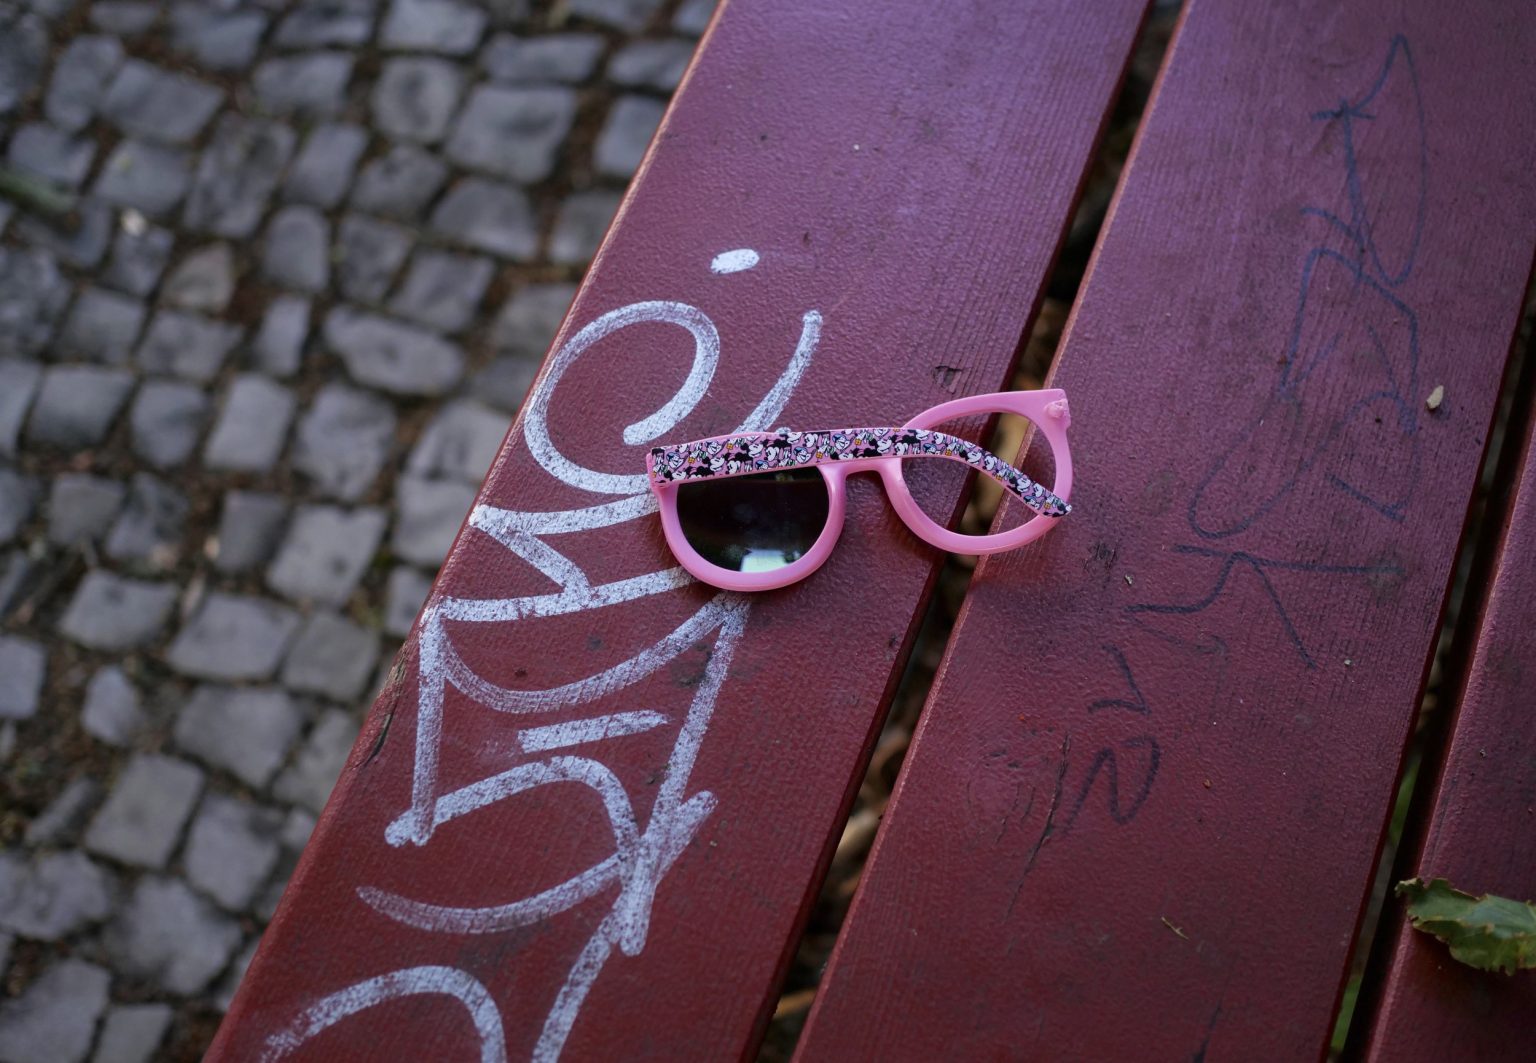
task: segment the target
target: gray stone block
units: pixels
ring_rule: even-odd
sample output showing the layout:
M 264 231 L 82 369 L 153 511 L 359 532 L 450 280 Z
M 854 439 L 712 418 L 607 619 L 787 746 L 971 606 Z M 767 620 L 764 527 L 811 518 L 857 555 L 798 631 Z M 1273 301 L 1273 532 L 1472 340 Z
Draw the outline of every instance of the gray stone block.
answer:
M 454 478 L 478 486 L 484 479 L 501 446 L 512 420 L 506 413 L 492 409 L 474 400 L 456 400 L 445 405 L 424 431 L 407 462 L 408 471 L 421 476 Z
M 147 215 L 159 217 L 167 215 L 183 200 L 190 185 L 192 173 L 191 155 L 188 150 L 124 139 L 113 149 L 96 180 L 92 193 L 101 199 L 119 206 L 137 209 Z
M 451 55 L 464 55 L 474 51 L 486 26 L 486 14 L 473 4 L 459 0 L 391 0 L 380 34 L 382 45 L 390 50 L 434 52 Z
M 395 430 L 396 420 L 392 407 L 378 396 L 339 384 L 329 384 L 322 388 L 311 407 L 300 420 L 293 462 L 296 469 L 311 478 L 322 494 L 348 501 L 358 500 L 371 488 L 388 457 Z
M 9 1063 L 81 1063 L 89 1052 L 97 1021 L 107 1005 L 111 976 L 107 970 L 79 959 L 68 958 L 56 961 L 16 998 L 0 1005 L 0 1058 Z
M 82 270 L 94 270 L 101 261 L 111 241 L 117 214 L 106 202 L 88 199 L 79 201 L 73 215 L 56 218 L 24 213 L 18 217 L 13 231 L 26 243 L 53 253 L 61 260 Z
M 631 42 L 619 50 L 609 62 L 606 75 L 608 81 L 624 87 L 653 89 L 660 92 L 669 93 L 676 89 L 694 51 L 694 42 L 678 40 L 640 40 Z
M 65 787 L 28 826 L 25 836 L 26 844 L 34 847 L 51 846 L 75 841 L 79 831 L 101 794 L 101 788 L 93 778 L 86 776 L 72 779 Z M 5 966 L 0 960 L 0 970 Z
M 282 450 L 294 412 L 294 398 L 288 389 L 259 374 L 241 374 L 231 384 L 222 412 L 206 444 L 203 457 L 205 467 L 213 469 L 264 473 L 275 464 Z
M 360 726 L 346 713 L 338 709 L 329 709 L 323 713 L 294 762 L 274 782 L 274 793 L 281 800 L 302 805 L 317 814 L 322 810 L 356 740 Z
M 386 601 L 384 617 L 384 631 L 389 635 L 399 638 L 406 638 L 429 594 L 432 582 L 431 576 L 416 569 L 404 565 L 395 567 L 391 572 L 386 587 Z
M 433 212 L 431 223 L 433 230 L 461 245 L 499 255 L 517 261 L 531 261 L 537 256 L 539 237 L 536 221 L 527 197 L 521 189 L 479 178 L 466 178 L 455 183 Z
M 633 176 L 665 112 L 665 105 L 659 101 L 640 96 L 625 96 L 618 100 L 611 110 L 594 146 L 594 164 L 598 172 L 609 177 L 627 179 Z
M 615 29 L 632 33 L 646 28 L 662 5 L 663 0 L 569 0 L 567 7 L 568 13 Z
M 435 568 L 442 563 L 473 502 L 476 489 L 466 484 L 406 475 L 398 479 L 396 485 L 396 519 L 391 542 L 392 551 L 404 560 Z
M 151 0 L 99 0 L 90 7 L 89 16 L 92 27 L 102 32 L 125 38 L 131 38 L 146 32 L 155 22 L 159 14 L 159 5 Z
M 181 491 L 149 474 L 140 472 L 133 475 L 126 504 L 107 536 L 105 551 L 110 558 L 121 561 L 136 561 L 162 569 L 172 568 L 179 558 L 189 503 Z
M 303 0 L 281 22 L 273 40 L 281 47 L 315 47 L 336 45 L 353 46 L 364 44 L 371 34 L 377 4 L 376 0 Z
M 59 55 L 44 101 L 44 112 L 53 123 L 64 129 L 77 131 L 85 127 L 94 115 L 108 85 L 118 72 L 124 57 L 122 45 L 111 36 L 81 36 L 71 40 Z
M 139 300 L 101 288 L 87 287 L 80 292 L 66 317 L 56 344 L 58 352 L 67 357 L 77 358 L 113 365 L 126 364 L 145 318 L 145 307 Z
M 113 664 L 101 668 L 93 675 L 87 686 L 81 717 L 82 728 L 94 737 L 115 746 L 126 746 L 133 742 L 149 722 L 141 706 L 139 693 L 122 669 Z
M 463 375 L 464 357 L 461 349 L 426 330 L 378 315 L 338 305 L 327 316 L 322 327 L 322 334 L 327 344 L 342 360 L 351 376 L 361 384 L 401 395 L 428 396 L 443 394 L 459 382 Z
M 266 563 L 276 547 L 287 519 L 288 505 L 281 495 L 233 490 L 225 494 L 213 562 L 218 571 L 229 573 L 244 572 Z
M 388 59 L 370 97 L 375 127 L 390 137 L 425 144 L 435 142 L 443 137 L 458 105 L 463 88 L 463 74 L 456 64 L 441 59 L 410 57 Z
M 101 443 L 126 401 L 134 383 L 134 376 L 125 370 L 87 366 L 54 366 L 45 371 L 41 387 L 32 408 L 26 434 L 30 442 L 71 450 L 78 450 Z
M 492 80 L 513 83 L 539 83 L 558 82 L 574 84 L 585 81 L 594 73 L 605 44 L 603 38 L 595 34 L 566 34 L 544 35 L 523 39 L 504 33 L 495 36 L 480 53 L 481 66 Z
M 207 595 L 198 610 L 177 634 L 167 653 L 167 661 L 176 670 L 192 677 L 220 680 L 259 680 L 272 676 L 286 651 L 297 628 L 299 617 L 292 609 L 258 598 L 214 592 Z
M 106 1013 L 92 1063 L 151 1063 L 165 1037 L 174 1015 L 173 1009 L 167 1004 L 143 1004 L 113 1005 Z
M 90 852 L 136 866 L 163 869 L 175 849 L 182 830 L 204 787 L 204 772 L 183 761 L 155 754 L 134 754 L 119 777 L 102 808 L 92 820 L 85 836 L 85 846 Z
M 577 100 L 575 90 L 562 87 L 512 87 L 486 84 L 474 90 L 447 143 L 447 155 L 461 165 L 524 183 L 540 182 L 552 174 L 561 147 L 574 122 Z
M 622 200 L 621 194 L 601 190 L 572 194 L 563 202 L 550 242 L 549 253 L 551 261 L 563 265 L 586 265 L 595 254 Z
M 101 278 L 105 284 L 138 296 L 146 296 L 154 289 L 168 261 L 173 243 L 172 234 L 167 230 L 155 227 L 145 227 L 136 234 L 121 229 L 114 238 L 112 252 Z
M 47 652 L 43 645 L 31 639 L 13 635 L 0 635 L 0 719 L 24 719 L 32 716 L 37 712 L 46 674 Z
M 0 358 L 0 457 L 15 458 L 20 433 L 28 411 L 41 383 L 42 369 L 37 365 L 11 358 Z
M 161 291 L 162 302 L 186 310 L 217 314 L 225 311 L 235 290 L 236 270 L 233 254 L 229 245 L 221 242 L 201 247 L 188 254 L 166 278 Z
M 524 284 L 504 305 L 494 322 L 491 331 L 491 343 L 497 352 L 531 359 L 536 364 L 544 358 L 575 295 L 576 287 L 570 283 Z
M 35 855 L 29 862 L 18 852 L 0 852 L 0 926 L 25 938 L 43 941 L 57 941 L 107 917 L 110 912 L 115 887 L 111 877 L 78 850 Z
M 499 356 L 475 373 L 466 390 L 486 402 L 510 413 L 514 413 L 519 409 L 537 374 L 540 364 L 538 359 L 516 356 Z
M 308 333 L 310 316 L 310 303 L 308 299 L 293 295 L 280 295 L 273 300 L 263 317 L 262 324 L 252 344 L 252 362 L 255 367 L 271 375 L 282 377 L 293 376 L 302 364 L 304 343 Z
M 227 113 L 216 125 L 211 141 L 202 153 L 183 215 L 183 223 L 191 229 L 229 237 L 248 237 L 255 231 L 278 180 L 293 151 L 296 135 L 289 127 Z
M 210 793 L 205 797 L 189 833 L 185 861 L 188 879 L 195 888 L 210 896 L 225 909 L 238 912 L 249 906 L 276 865 L 280 852 L 277 837 L 284 819 L 280 812 L 247 804 L 220 794 Z
M 126 489 L 121 483 L 86 473 L 62 473 L 51 482 L 48 503 L 48 537 L 51 542 L 65 546 L 99 541 L 111 526 L 125 498 Z
M 146 876 L 139 881 L 129 901 L 103 934 L 103 945 L 116 970 L 131 977 L 151 980 L 165 990 L 181 996 L 201 992 L 227 964 L 241 940 L 240 925 L 193 892 L 179 880 Z
M 180 711 L 174 727 L 175 740 L 182 749 L 214 767 L 225 769 L 253 788 L 264 787 L 285 760 L 292 744 L 297 740 L 305 724 L 305 714 L 287 693 L 273 688 L 200 686 Z
M 345 107 L 347 89 L 353 69 L 353 56 L 342 52 L 317 52 L 269 59 L 259 65 L 251 82 L 261 110 L 271 115 L 323 118 L 338 114 Z
M 412 244 L 411 234 L 400 226 L 356 215 L 349 215 L 339 222 L 335 258 L 339 288 L 347 298 L 365 302 L 377 302 L 383 298 Z
M 60 630 L 66 637 L 89 648 L 107 651 L 119 651 L 139 647 L 153 640 L 160 632 L 169 618 L 177 596 L 175 584 L 129 579 L 101 569 L 95 569 L 86 574 L 60 621 Z
M 353 702 L 365 692 L 379 654 L 378 634 L 333 613 L 320 612 L 311 616 L 304 625 L 283 667 L 282 682 L 295 691 L 319 695 L 334 701 Z
M 101 105 L 101 114 L 129 136 L 170 143 L 188 143 L 201 132 L 223 102 L 223 92 L 214 86 L 188 76 L 165 70 L 137 59 L 128 59 L 121 67 L 107 89 Z
M 206 384 L 216 376 L 229 353 L 241 339 L 242 331 L 238 326 L 181 311 L 160 310 L 155 315 L 136 353 L 137 364 L 147 372 L 172 374 Z
M 351 203 L 355 208 L 405 220 L 413 220 L 437 193 L 446 180 L 448 169 L 436 156 L 414 145 L 396 144 L 384 155 L 367 163 L 363 168 L 353 192 Z
M 399 290 L 388 306 L 392 313 L 432 328 L 452 333 L 466 329 L 474 320 L 482 298 L 494 275 L 495 267 L 490 259 L 430 249 L 417 250 Z
M 40 492 L 36 479 L 0 465 L 0 544 L 9 542 L 32 516 Z
M 267 573 L 266 582 L 275 591 L 297 601 L 313 601 L 338 606 L 344 604 L 355 589 L 378 547 L 388 520 L 384 511 L 371 507 L 348 510 L 328 505 L 304 505 L 297 510 L 282 546 Z
M 197 64 L 209 69 L 223 71 L 237 71 L 247 68 L 255 56 L 268 21 L 267 16 L 259 11 L 210 9 L 206 4 L 184 2 L 173 5 L 170 15 L 172 45 L 175 50 L 192 58 Z
M 59 270 L 55 256 L 43 249 L 19 249 L 0 246 L 0 357 L 32 357 L 46 344 L 68 297 L 69 286 Z
M 129 419 L 132 448 L 139 458 L 159 468 L 170 468 L 183 462 L 195 447 L 206 421 L 209 402 L 205 393 L 195 385 L 176 381 L 149 380 L 142 385 L 130 410 Z
M 95 153 L 95 144 L 86 138 L 73 136 L 68 132 L 47 123 L 29 123 L 19 127 L 12 135 L 8 150 L 9 161 L 17 168 L 57 185 L 72 189 L 77 188 L 88 173 Z
M 328 223 L 316 208 L 304 206 L 288 206 L 276 212 L 269 223 L 265 236 L 262 258 L 262 274 L 279 285 L 312 293 L 322 291 L 330 279 L 330 231 Z
M 0 10 L 0 117 L 16 109 L 41 80 L 42 71 L 47 59 L 49 40 L 45 24 L 33 15 L 23 13 L 13 5 Z
M 707 27 L 716 7 L 717 0 L 683 0 L 673 16 L 672 27 L 675 31 L 695 37 L 701 36 Z
M 321 124 L 311 131 L 289 169 L 283 187 L 285 198 L 328 209 L 338 205 L 344 197 L 357 166 L 368 144 L 368 132 L 360 126 L 343 123 Z

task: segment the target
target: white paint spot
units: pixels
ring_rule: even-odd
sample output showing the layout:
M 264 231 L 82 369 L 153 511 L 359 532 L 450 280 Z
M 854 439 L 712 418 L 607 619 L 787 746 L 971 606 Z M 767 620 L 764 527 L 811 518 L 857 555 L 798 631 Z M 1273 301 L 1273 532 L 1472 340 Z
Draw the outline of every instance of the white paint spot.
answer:
M 731 274 L 752 269 L 760 263 L 760 256 L 756 251 L 749 248 L 742 248 L 723 252 L 715 256 L 710 266 L 712 272 L 719 275 Z

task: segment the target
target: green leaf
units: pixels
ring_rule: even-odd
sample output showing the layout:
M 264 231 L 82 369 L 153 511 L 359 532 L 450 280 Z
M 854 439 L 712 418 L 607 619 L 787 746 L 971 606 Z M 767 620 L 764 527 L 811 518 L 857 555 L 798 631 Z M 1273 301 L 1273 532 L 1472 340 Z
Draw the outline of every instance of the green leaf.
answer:
M 1408 914 L 1415 928 L 1435 936 L 1448 945 L 1454 959 L 1478 969 L 1513 974 L 1516 970 L 1536 968 L 1536 905 L 1493 895 L 1475 897 L 1452 888 L 1445 879 L 1437 878 L 1426 883 L 1416 878 L 1398 882 L 1394 892 L 1408 902 Z

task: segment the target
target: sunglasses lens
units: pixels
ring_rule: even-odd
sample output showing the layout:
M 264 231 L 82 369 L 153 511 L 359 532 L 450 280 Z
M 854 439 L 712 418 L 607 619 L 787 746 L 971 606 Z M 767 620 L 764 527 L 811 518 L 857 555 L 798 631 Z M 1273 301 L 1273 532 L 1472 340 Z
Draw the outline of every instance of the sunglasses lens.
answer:
M 902 476 L 913 498 L 926 515 L 936 523 L 966 535 L 981 535 L 1012 530 L 1035 514 L 1014 497 L 1011 505 L 1002 506 L 1005 492 L 997 479 L 975 473 L 967 464 L 954 460 L 923 457 L 903 460 Z M 1017 454 L 1031 424 L 1025 418 L 1012 414 L 999 415 L 990 436 L 981 431 L 979 420 L 957 421 L 931 426 L 936 430 L 971 440 L 981 439 L 981 445 L 1033 478 L 1049 486 L 1055 479 L 1048 448 L 1035 445 L 1026 459 Z M 969 499 L 963 510 L 956 510 L 962 499 Z M 1003 518 L 993 523 L 1001 507 Z
M 772 571 L 798 561 L 815 542 L 828 522 L 829 498 L 826 483 L 820 473 L 812 467 L 716 479 L 690 480 L 677 485 L 677 512 L 682 531 L 690 546 L 706 561 L 725 569 L 747 573 Z

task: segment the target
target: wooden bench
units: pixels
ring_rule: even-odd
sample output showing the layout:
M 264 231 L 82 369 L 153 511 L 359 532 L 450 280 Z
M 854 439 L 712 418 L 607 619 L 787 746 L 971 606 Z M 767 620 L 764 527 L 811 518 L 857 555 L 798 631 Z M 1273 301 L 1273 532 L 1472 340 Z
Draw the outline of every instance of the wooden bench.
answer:
M 798 1046 L 798 1059 L 1305 1058 L 1326 1050 L 1425 682 L 1536 251 L 1536 18 L 1513 5 L 1277 5 L 1196 0 L 1185 10 L 1050 380 L 1072 396 L 1076 512 L 1037 546 L 980 562 L 863 880 Z M 729 0 L 712 26 L 378 703 L 208 1058 L 219 1059 L 730 1059 L 754 1054 L 904 663 L 941 559 L 911 537 L 875 491 L 853 491 L 843 545 L 819 574 L 787 590 L 742 598 L 685 580 L 665 547 L 640 470 L 649 442 L 780 424 L 896 423 L 953 395 L 998 390 L 1009 380 L 1144 15 L 1144 0 L 925 3 Z M 1413 867 L 1477 891 L 1536 897 L 1536 725 L 1521 677 L 1536 666 L 1530 550 L 1536 531 L 1536 464 L 1508 479 L 1489 591 L 1471 590 L 1466 678 Z M 1460 969 L 1388 905 L 1354 1033 L 1363 1053 L 1388 1058 L 1517 1057 L 1528 1040 L 1536 983 Z

